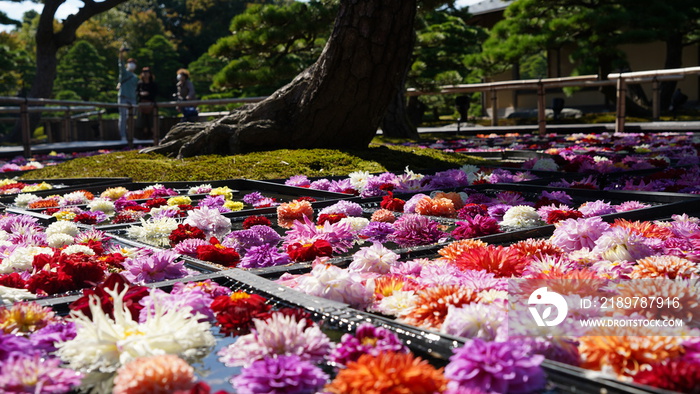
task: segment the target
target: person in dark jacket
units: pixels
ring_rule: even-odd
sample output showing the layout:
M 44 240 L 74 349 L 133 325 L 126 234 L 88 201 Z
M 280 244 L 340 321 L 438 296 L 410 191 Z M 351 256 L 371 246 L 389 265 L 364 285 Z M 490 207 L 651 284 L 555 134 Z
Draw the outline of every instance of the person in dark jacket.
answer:
M 140 74 L 137 86 L 137 92 L 139 103 L 155 103 L 158 89 L 155 79 L 155 76 L 149 67 L 143 67 Z M 153 106 L 140 107 L 139 120 L 140 127 L 145 138 L 153 137 Z

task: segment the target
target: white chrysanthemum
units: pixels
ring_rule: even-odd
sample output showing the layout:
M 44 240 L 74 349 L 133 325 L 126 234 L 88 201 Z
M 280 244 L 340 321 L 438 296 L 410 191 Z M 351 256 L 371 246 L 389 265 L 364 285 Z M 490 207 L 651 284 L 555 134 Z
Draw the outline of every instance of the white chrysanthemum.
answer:
M 71 245 L 60 252 L 63 254 L 71 254 L 82 253 L 86 255 L 95 255 L 95 254 L 94 250 L 89 247 L 85 245 Z
M 128 309 L 122 300 L 127 291 L 126 287 L 121 293 L 110 289 L 104 289 L 114 300 L 114 318 L 109 317 L 102 309 L 98 297 L 90 296 L 89 304 L 92 320 L 79 311 L 71 311 L 71 318 L 76 324 L 76 337 L 69 341 L 56 343 L 58 356 L 72 368 L 77 370 L 110 372 L 136 358 L 167 354 L 174 354 L 186 359 L 192 359 L 213 346 L 215 342 L 210 325 L 199 313 L 193 314 L 187 305 L 177 309 L 167 308 L 159 302 L 155 302 L 153 311 L 142 324 L 133 320 Z
M 398 260 L 399 255 L 393 252 L 379 243 L 375 243 L 371 246 L 362 248 L 353 255 L 353 259 L 348 268 L 350 271 L 361 272 L 372 272 L 381 274 L 385 274 L 389 272 L 391 266 Z
M 460 167 L 460 170 L 466 174 L 473 174 L 477 173 L 480 169 L 478 166 L 470 164 L 467 164 Z
M 196 186 L 189 189 L 187 194 L 204 194 L 209 193 L 212 189 L 212 185 L 210 184 L 202 184 L 197 186 Z
M 481 303 L 487 304 L 494 303 L 498 301 L 508 300 L 508 291 L 502 290 L 488 289 L 490 290 L 484 290 L 478 293 L 477 297 L 477 301 Z
M 398 317 L 404 316 L 410 313 L 414 309 L 419 298 L 414 291 L 406 291 L 398 290 L 393 292 L 390 296 L 384 297 L 374 308 L 376 311 L 386 315 Z
M 408 166 L 406 166 L 404 171 L 405 177 L 408 180 L 420 180 L 424 178 L 424 174 L 416 173 L 410 170 Z
M 593 159 L 595 163 L 608 162 L 610 162 L 610 159 L 606 157 L 600 156 L 594 156 Z
M 18 247 L 7 257 L 0 262 L 0 274 L 9 273 L 16 271 L 24 271 L 32 269 L 32 263 L 36 255 L 43 254 L 53 255 L 53 251 L 51 248 L 32 246 L 26 247 Z
M 338 223 L 346 223 L 350 225 L 351 229 L 354 233 L 357 233 L 364 229 L 370 222 L 368 219 L 361 217 L 347 217 L 341 219 Z
M 373 286 L 367 286 L 363 285 L 363 277 L 356 273 L 331 265 L 319 264 L 312 269 L 310 275 L 306 275 L 299 278 L 296 289 L 307 294 L 349 304 L 354 307 L 363 308 L 369 305 L 374 292 Z
M 42 199 L 34 194 L 28 193 L 18 194 L 14 201 L 14 205 L 21 208 L 26 208 L 31 203 L 39 200 Z
M 370 173 L 366 171 L 356 171 L 349 174 L 348 175 L 350 183 L 355 190 L 362 192 L 366 186 L 370 177 Z
M 35 161 L 29 161 L 23 166 L 28 167 L 32 167 L 32 169 L 39 169 L 44 168 L 44 165 L 42 163 Z
M 62 205 L 74 205 L 85 204 L 90 201 L 85 194 L 81 191 L 76 191 L 69 193 L 65 194 L 62 198 Z
M 16 302 L 34 299 L 37 297 L 27 290 L 8 287 L 0 285 L 0 305 L 10 306 Z
M 13 243 L 5 239 L 0 239 L 0 249 L 3 249 L 10 246 L 14 245 Z
M 93 212 L 100 211 L 108 215 L 113 215 L 115 212 L 115 204 L 108 199 L 104 198 L 98 198 L 93 200 L 88 204 L 88 208 Z
M 534 207 L 522 205 L 514 206 L 508 209 L 504 215 L 501 225 L 516 228 L 526 228 L 540 226 L 545 224 L 542 220 Z
M 177 219 L 164 217 L 148 220 L 140 219 L 142 225 L 131 226 L 127 231 L 128 236 L 146 244 L 162 247 L 169 245 L 168 237 L 178 227 L 178 223 Z
M 49 247 L 56 248 L 60 248 L 64 246 L 71 245 L 73 244 L 75 240 L 74 237 L 68 234 L 61 233 L 57 233 L 51 235 L 47 237 L 47 243 Z
M 187 212 L 188 216 L 183 223 L 199 228 L 205 233 L 206 237 L 216 237 L 221 240 L 225 235 L 231 231 L 231 223 L 230 219 L 224 216 L 216 209 L 204 206 L 197 209 L 191 210 Z
M 51 224 L 47 227 L 45 232 L 48 238 L 49 237 L 54 234 L 67 234 L 74 237 L 78 235 L 79 231 L 77 224 L 73 222 L 63 221 L 58 221 Z
M 559 167 L 553 159 L 549 158 L 543 158 L 538 160 L 537 160 L 532 169 L 534 170 L 549 171 L 558 171 Z
M 0 230 L 0 241 L 4 241 L 6 240 L 10 237 L 10 233 L 7 232 L 3 230 Z

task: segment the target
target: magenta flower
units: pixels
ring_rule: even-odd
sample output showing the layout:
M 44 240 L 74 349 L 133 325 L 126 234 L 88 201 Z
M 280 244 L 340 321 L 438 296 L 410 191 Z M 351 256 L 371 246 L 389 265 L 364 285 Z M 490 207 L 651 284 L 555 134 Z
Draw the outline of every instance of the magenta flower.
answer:
M 587 202 L 581 205 L 578 209 L 585 217 L 589 217 L 603 215 L 607 214 L 616 213 L 616 209 L 609 203 L 602 200 L 595 200 L 597 201 Z
M 280 253 L 276 245 L 270 244 L 262 244 L 264 245 L 254 246 L 247 250 L 244 256 L 239 263 L 238 267 L 243 268 L 261 268 L 273 266 L 283 265 L 291 263 L 289 256 L 285 253 Z
M 393 352 L 408 353 L 408 349 L 401 341 L 396 334 L 389 330 L 380 327 L 376 327 L 369 323 L 363 323 L 357 327 L 355 334 L 344 334 L 339 345 L 334 350 L 330 356 L 331 361 L 344 365 L 351 361 L 356 361 L 362 354 L 369 354 L 376 356 L 384 352 Z
M 342 200 L 332 205 L 322 209 L 319 213 L 319 216 L 325 214 L 344 214 L 348 217 L 355 217 L 362 216 L 363 212 L 363 208 L 358 204 L 351 201 Z
M 125 270 L 121 273 L 126 279 L 133 283 L 144 284 L 157 282 L 172 279 L 177 279 L 190 275 L 185 267 L 183 261 L 177 259 L 178 254 L 170 250 L 164 250 L 155 252 L 149 256 L 140 257 L 127 259 L 123 264 Z
M 436 242 L 446 235 L 438 227 L 438 223 L 424 216 L 413 214 L 408 214 L 400 217 L 394 224 L 394 232 L 389 236 L 389 240 L 402 247 L 408 247 L 431 244 Z
M 285 181 L 285 185 L 299 187 L 309 187 L 310 183 L 309 179 L 304 175 L 294 175 L 296 176 L 292 176 L 287 180 Z
M 17 354 L 10 357 L 0 368 L 0 392 L 9 394 L 18 393 L 53 393 L 57 394 L 69 392 L 74 387 L 80 384 L 82 379 L 82 374 L 70 369 L 60 368 L 61 360 L 57 358 L 45 359 L 38 354 Z
M 192 257 L 197 257 L 197 247 L 204 245 L 209 245 L 210 243 L 204 240 L 195 238 L 191 238 L 182 241 L 177 244 L 173 250 L 178 253 L 184 255 Z
M 466 217 L 464 220 L 456 222 L 458 226 L 451 233 L 452 237 L 457 240 L 466 239 L 499 233 L 501 232 L 499 225 L 496 219 L 490 217 L 477 214 L 474 218 Z
M 545 357 L 541 355 L 533 355 L 530 346 L 515 341 L 497 342 L 486 342 L 477 338 L 466 343 L 462 348 L 456 349 L 450 358 L 450 362 L 445 368 L 445 375 L 450 381 L 447 388 L 451 390 L 470 389 L 474 388 L 495 393 L 532 393 L 543 389 L 546 382 L 545 374 L 540 365 Z
M 244 394 L 266 393 L 275 394 L 298 394 L 318 392 L 326 383 L 329 377 L 321 369 L 296 355 L 281 355 L 281 356 L 265 358 L 254 362 L 249 366 L 242 369 L 240 374 L 230 380 L 237 393 Z
M 7 360 L 12 356 L 17 354 L 26 353 L 26 350 L 32 347 L 30 340 L 22 336 L 12 334 L 8 334 L 1 330 L 0 331 L 0 362 L 4 363 Z

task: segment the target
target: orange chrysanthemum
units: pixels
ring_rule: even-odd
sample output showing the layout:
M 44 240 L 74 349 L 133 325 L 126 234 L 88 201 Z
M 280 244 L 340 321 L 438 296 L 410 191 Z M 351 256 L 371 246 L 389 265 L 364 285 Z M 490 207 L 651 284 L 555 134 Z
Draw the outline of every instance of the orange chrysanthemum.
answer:
M 376 222 L 380 222 L 393 223 L 396 219 L 396 218 L 393 212 L 387 209 L 379 209 L 373 213 L 370 220 Z
M 510 246 L 510 248 L 517 251 L 519 255 L 526 258 L 545 255 L 554 256 L 560 256 L 563 254 L 563 250 L 546 239 L 525 239 L 527 240 L 520 241 Z
M 418 202 L 415 207 L 415 212 L 421 215 L 432 216 L 447 217 L 451 218 L 456 217 L 457 214 L 452 200 L 445 198 L 437 198 L 433 199 L 429 197 L 425 197 Z
M 465 204 L 458 192 L 437 192 L 434 196 L 435 199 L 440 198 L 446 198 L 452 201 L 454 206 L 454 209 L 457 210 L 461 209 Z
M 146 189 L 148 190 L 138 191 L 134 191 L 130 192 L 125 195 L 126 199 L 131 200 L 145 199 L 149 199 L 153 194 L 156 191 L 153 189 Z
M 681 319 L 688 325 L 696 327 L 700 324 L 700 282 L 695 279 L 686 280 L 680 279 L 676 280 L 666 279 L 654 279 L 652 280 L 640 280 L 622 281 L 614 288 L 619 293 L 615 296 L 623 299 L 651 295 L 658 296 L 653 301 L 649 299 L 647 303 L 638 302 L 630 307 L 617 310 L 626 315 L 636 313 L 648 319 Z
M 29 334 L 44 327 L 55 320 L 54 312 L 48 307 L 43 307 L 33 302 L 27 303 L 17 303 L 9 307 L 0 307 L 0 331 L 10 334 L 12 333 Z
M 481 240 L 469 239 L 464 239 L 452 243 L 442 248 L 438 252 L 442 257 L 442 259 L 451 262 L 455 262 L 460 256 L 468 251 L 473 248 L 480 247 L 484 247 L 488 245 Z
M 94 194 L 86 190 L 79 190 L 76 192 L 82 193 L 88 201 L 89 200 L 93 200 L 94 198 Z
M 194 368 L 185 361 L 174 355 L 157 355 L 157 356 L 138 358 L 121 367 L 117 372 L 114 382 L 113 394 L 138 394 L 161 393 L 169 393 L 181 390 L 189 390 L 195 383 Z
M 579 350 L 582 360 L 582 367 L 594 370 L 600 370 L 604 367 L 610 367 L 619 375 L 633 376 L 641 370 L 653 364 L 677 357 L 681 354 L 681 347 L 682 337 L 672 336 L 620 336 L 612 334 L 613 335 L 602 335 L 584 336 L 579 338 Z
M 410 313 L 405 316 L 405 321 L 410 324 L 429 329 L 439 329 L 443 322 L 447 314 L 449 305 L 459 307 L 476 301 L 478 294 L 472 290 L 458 285 L 441 285 L 421 290 L 417 293 L 418 299 L 416 302 L 416 306 Z
M 375 289 L 374 293 L 376 298 L 379 300 L 392 295 L 394 291 L 404 291 L 415 290 L 419 288 L 418 283 L 407 277 L 402 275 L 388 274 L 375 279 L 374 283 Z
M 447 384 L 442 368 L 437 369 L 424 360 L 409 353 L 407 354 L 391 352 L 387 352 L 374 356 L 367 354 L 362 355 L 357 361 L 348 363 L 347 368 L 341 370 L 333 381 L 324 388 L 330 393 L 355 394 L 425 394 L 439 393 L 445 391 Z
M 523 258 L 517 250 L 507 247 L 488 245 L 469 249 L 455 260 L 455 264 L 462 270 L 485 270 L 494 274 L 498 277 L 509 277 L 515 275 L 521 275 L 527 264 L 527 259 Z
M 45 208 L 58 207 L 59 203 L 57 199 L 49 197 L 49 198 L 38 200 L 33 202 L 28 205 L 28 208 L 33 209 L 41 209 Z
M 531 276 L 522 286 L 524 286 L 523 290 L 528 294 L 540 287 L 545 286 L 551 290 L 560 294 L 577 294 L 583 297 L 601 295 L 601 289 L 607 282 L 607 280 L 598 276 L 596 272 L 586 269 L 578 269 L 565 272 L 559 269 L 555 269 L 547 272 L 542 272 Z
M 628 229 L 647 238 L 665 239 L 674 235 L 670 229 L 648 221 L 641 222 L 639 221 L 631 221 L 624 219 L 616 219 L 610 227 L 620 227 Z
M 668 255 L 662 256 L 651 256 L 638 260 L 630 276 L 632 279 L 651 278 L 665 278 L 674 279 L 678 278 L 689 279 L 693 274 L 700 275 L 700 269 L 696 264 L 689 260 L 681 257 Z
M 280 204 L 277 208 L 278 224 L 283 227 L 290 227 L 294 220 L 302 220 L 303 215 L 313 220 L 313 208 L 310 202 L 302 200 L 295 200 L 291 202 Z

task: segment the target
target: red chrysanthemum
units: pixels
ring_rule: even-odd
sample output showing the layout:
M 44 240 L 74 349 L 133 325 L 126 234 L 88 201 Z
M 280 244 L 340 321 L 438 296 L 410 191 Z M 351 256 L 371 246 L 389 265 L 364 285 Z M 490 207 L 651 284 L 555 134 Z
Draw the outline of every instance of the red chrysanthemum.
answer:
M 89 225 L 93 225 L 97 224 L 97 220 L 96 216 L 91 215 L 87 213 L 80 213 L 73 218 L 73 222 L 85 224 Z
M 194 226 L 187 224 L 178 224 L 178 227 L 172 231 L 168 238 L 170 242 L 170 247 L 175 247 L 179 243 L 187 239 L 206 239 L 205 233 L 200 229 Z
M 25 288 L 27 282 L 21 278 L 20 274 L 16 272 L 13 272 L 8 274 L 0 274 L 0 286 L 5 286 L 5 287 L 21 289 Z
M 312 243 L 302 244 L 298 242 L 287 246 L 287 252 L 291 259 L 296 262 L 309 261 L 313 260 L 317 257 L 330 257 L 332 254 L 332 246 L 328 241 L 322 240 L 317 240 Z
M 145 213 L 150 211 L 150 209 L 140 205 L 130 205 L 132 206 L 127 206 L 123 208 L 123 211 L 142 212 L 144 212 Z
M 327 222 L 331 224 L 333 224 L 338 222 L 342 219 L 347 217 L 347 215 L 343 213 L 333 213 L 329 214 L 322 214 L 318 216 L 317 222 L 319 225 L 323 225 Z
M 91 256 L 81 253 L 68 254 L 70 255 L 61 254 L 59 258 L 60 264 L 59 270 L 63 271 L 68 275 L 73 278 L 75 289 L 90 287 L 100 283 L 104 278 L 107 266 L 104 262 L 99 260 L 97 256 Z
M 266 217 L 262 216 L 249 216 L 243 221 L 242 226 L 243 229 L 248 229 L 255 225 L 259 225 L 272 226 L 272 224 L 270 220 Z
M 48 208 L 43 211 L 42 210 L 42 214 L 49 216 L 51 216 L 56 213 L 60 211 L 60 209 L 58 208 Z
M 164 198 L 155 198 L 149 200 L 144 203 L 144 206 L 149 209 L 157 208 L 162 206 L 166 206 L 168 201 Z
M 318 201 L 314 198 L 309 196 L 303 196 L 296 199 L 298 201 L 307 201 L 311 203 Z
M 638 372 L 633 378 L 636 383 L 647 385 L 662 389 L 685 393 L 697 393 L 699 388 L 698 383 L 700 380 L 700 363 L 688 360 L 680 359 L 674 359 L 666 362 L 653 364 L 650 369 L 646 369 Z
M 494 274 L 498 277 L 508 277 L 521 274 L 527 264 L 527 260 L 519 255 L 518 250 L 514 250 L 507 247 L 489 245 L 472 248 L 461 254 L 456 258 L 455 263 L 461 270 L 485 270 Z
M 105 263 L 109 269 L 123 269 L 123 263 L 126 259 L 126 257 L 119 253 L 113 253 L 109 254 L 103 254 L 98 258 Z
M 117 273 L 113 273 L 101 284 L 91 288 L 83 290 L 83 296 L 73 302 L 68 306 L 72 310 L 79 310 L 88 317 L 92 319 L 92 314 L 89 307 L 89 296 L 96 296 L 99 300 L 100 306 L 103 311 L 111 317 L 113 317 L 114 306 L 112 297 L 104 289 L 114 290 L 121 292 L 127 289 L 123 299 L 124 304 L 131 314 L 132 319 L 138 322 L 140 310 L 144 308 L 140 303 L 141 299 L 149 294 L 149 288 L 144 286 L 138 286 L 130 284 L 124 277 Z
M 554 224 L 560 221 L 568 219 L 575 219 L 582 218 L 583 214 L 577 210 L 553 210 L 548 213 L 546 220 L 545 220 L 547 224 Z
M 6 185 L 2 186 L 0 186 L 0 190 L 4 191 L 8 190 L 17 189 L 21 190 L 28 185 L 23 183 L 17 182 L 13 183 L 10 183 Z
M 672 231 L 668 228 L 659 225 L 649 221 L 631 221 L 624 219 L 616 219 L 610 227 L 621 227 L 630 230 L 635 233 L 643 236 L 647 238 L 666 239 L 673 237 Z
M 28 279 L 26 289 L 33 293 L 40 295 L 51 295 L 68 292 L 75 289 L 73 283 L 73 278 L 68 275 L 62 270 L 57 271 L 39 270 Z
M 226 247 L 219 242 L 217 238 L 211 237 L 209 245 L 202 245 L 197 247 L 197 257 L 198 259 L 223 265 L 229 267 L 235 267 L 240 260 L 240 256 L 235 249 Z
M 388 191 L 388 194 L 384 196 L 380 204 L 381 208 L 386 209 L 390 211 L 397 212 L 403 212 L 405 201 L 401 199 L 395 198 L 393 197 L 393 193 L 390 191 Z
M 253 318 L 263 319 L 268 316 L 272 307 L 266 303 L 267 300 L 263 297 L 256 294 L 251 294 L 241 291 L 237 291 L 228 296 L 219 296 L 215 298 L 211 305 L 211 309 L 215 314 L 216 320 L 222 334 L 234 336 L 248 334 L 253 326 Z

